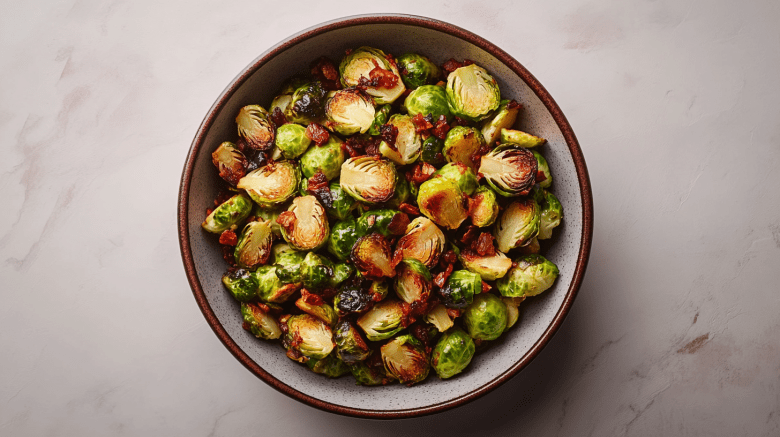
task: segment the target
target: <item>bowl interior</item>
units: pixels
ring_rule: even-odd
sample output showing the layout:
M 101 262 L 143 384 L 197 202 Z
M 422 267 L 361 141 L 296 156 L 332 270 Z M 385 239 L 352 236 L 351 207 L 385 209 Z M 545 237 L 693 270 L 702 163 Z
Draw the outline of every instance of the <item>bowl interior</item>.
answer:
M 251 360 L 283 384 L 309 397 L 332 405 L 334 410 L 341 408 L 378 414 L 413 410 L 451 403 L 480 390 L 501 376 L 526 364 L 534 346 L 545 334 L 567 298 L 577 264 L 583 234 L 582 195 L 573 158 L 562 132 L 552 115 L 530 87 L 505 64 L 485 50 L 448 32 L 409 24 L 387 23 L 370 23 L 332 29 L 313 35 L 294 38 L 293 45 L 263 61 L 261 56 L 226 92 L 207 118 L 195 142 L 187 209 L 188 236 L 196 274 L 211 310 L 230 338 Z M 550 165 L 554 178 L 553 190 L 564 206 L 565 218 L 551 244 L 547 244 L 544 254 L 560 267 L 560 275 L 554 286 L 541 296 L 527 300 L 521 307 L 521 319 L 515 327 L 503 336 L 503 340 L 477 355 L 465 373 L 449 380 L 440 380 L 433 373 L 425 383 L 410 387 L 397 384 L 383 387 L 359 387 L 350 376 L 332 380 L 316 374 L 287 358 L 278 343 L 259 340 L 243 329 L 238 304 L 221 285 L 221 277 L 226 269 L 217 239 L 201 229 L 200 225 L 217 192 L 219 180 L 209 154 L 223 141 L 236 139 L 235 115 L 242 106 L 252 104 L 268 106 L 285 79 L 297 73 L 305 73 L 311 61 L 324 54 L 338 63 L 346 50 L 362 45 L 377 47 L 396 56 L 411 51 L 423 53 L 440 65 L 449 58 L 473 60 L 488 70 L 499 83 L 503 98 L 513 98 L 524 105 L 516 127 L 549 139 L 542 151 Z

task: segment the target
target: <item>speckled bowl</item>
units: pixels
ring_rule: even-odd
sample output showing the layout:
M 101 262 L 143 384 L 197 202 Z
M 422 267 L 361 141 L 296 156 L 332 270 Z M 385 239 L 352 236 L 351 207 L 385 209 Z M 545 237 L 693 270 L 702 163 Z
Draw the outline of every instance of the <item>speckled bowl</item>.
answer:
M 591 243 L 592 225 L 592 199 L 586 166 L 575 135 L 559 107 L 539 82 L 518 62 L 504 51 L 478 36 L 453 25 L 428 18 L 404 15 L 371 15 L 350 17 L 321 24 L 286 39 L 262 54 L 231 82 L 209 110 L 193 141 L 182 175 L 178 211 L 180 245 L 186 272 L 196 300 L 208 322 L 219 338 L 240 362 L 261 379 L 283 393 L 318 408 L 337 413 L 370 418 L 392 418 L 411 417 L 438 412 L 463 404 L 487 393 L 515 375 L 537 355 L 558 329 L 572 304 L 584 275 Z M 466 372 L 449 380 L 440 380 L 434 374 L 425 382 L 412 387 L 397 384 L 383 387 L 363 387 L 355 385 L 353 378 L 327 379 L 290 360 L 276 342 L 260 341 L 242 329 L 238 304 L 221 285 L 221 278 L 226 268 L 217 239 L 201 229 L 204 212 L 216 196 L 218 177 L 209 155 L 221 141 L 236 138 L 234 116 L 242 106 L 255 103 L 268 105 L 285 79 L 295 73 L 306 71 L 310 62 L 323 54 L 338 61 L 346 49 L 363 45 L 375 46 L 395 55 L 417 50 L 441 65 L 448 58 L 473 60 L 491 72 L 498 82 L 504 98 L 513 98 L 524 105 L 517 126 L 521 129 L 549 139 L 543 150 L 555 179 L 553 188 L 564 207 L 565 217 L 546 256 L 559 266 L 560 274 L 553 288 L 521 305 L 521 321 L 497 344 L 475 357 Z

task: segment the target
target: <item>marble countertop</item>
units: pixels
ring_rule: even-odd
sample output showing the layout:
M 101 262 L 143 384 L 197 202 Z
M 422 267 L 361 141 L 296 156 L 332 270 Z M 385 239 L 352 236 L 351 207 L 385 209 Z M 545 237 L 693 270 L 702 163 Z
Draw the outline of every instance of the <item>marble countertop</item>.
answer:
M 158 1 L 151 2 L 67 0 L 43 2 L 4 1 L 0 21 L 0 197 L 7 209 L 0 217 L 0 435 L 146 436 L 151 435 L 483 435 L 780 435 L 780 82 L 780 5 L 775 1 L 677 1 L 569 0 L 554 2 L 429 2 L 401 0 L 378 7 L 354 0 L 326 6 L 318 2 Z M 429 417 L 392 422 L 358 420 L 318 411 L 276 392 L 242 367 L 218 341 L 194 302 L 182 268 L 176 233 L 177 189 L 185 156 L 202 117 L 227 83 L 258 54 L 289 34 L 331 18 L 383 10 L 436 17 L 471 30 L 505 49 L 534 73 L 556 99 L 576 131 L 589 166 L 595 202 L 595 231 L 588 273 L 567 321 L 539 357 L 515 378 L 485 397 L 458 409 Z

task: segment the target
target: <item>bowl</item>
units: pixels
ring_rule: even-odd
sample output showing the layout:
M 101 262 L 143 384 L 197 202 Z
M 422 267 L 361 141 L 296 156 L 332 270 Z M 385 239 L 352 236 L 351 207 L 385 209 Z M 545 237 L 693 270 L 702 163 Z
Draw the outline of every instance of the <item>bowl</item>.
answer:
M 181 181 L 178 209 L 179 240 L 185 270 L 195 298 L 208 323 L 230 352 L 248 369 L 265 382 L 285 394 L 315 407 L 335 413 L 368 418 L 403 418 L 435 413 L 464 404 L 491 391 L 515 375 L 537 356 L 561 325 L 573 302 L 584 275 L 590 250 L 592 231 L 592 199 L 585 161 L 575 136 L 562 111 L 537 79 L 509 54 L 477 35 L 442 21 L 411 15 L 364 15 L 343 18 L 318 25 L 285 39 L 258 57 L 231 82 L 208 111 L 196 134 L 186 161 Z M 217 239 L 202 230 L 200 224 L 217 194 L 218 176 L 211 162 L 211 153 L 222 141 L 236 138 L 234 118 L 240 108 L 249 104 L 268 105 L 285 80 L 293 74 L 306 71 L 313 60 L 324 55 L 338 62 L 346 50 L 363 45 L 373 46 L 396 55 L 411 51 L 423 53 L 440 65 L 449 58 L 470 59 L 487 69 L 499 83 L 503 98 L 513 98 L 523 105 L 517 124 L 518 128 L 549 139 L 543 150 L 555 179 L 553 190 L 564 207 L 565 217 L 546 256 L 559 266 L 560 275 L 554 286 L 542 295 L 526 301 L 521 307 L 521 318 L 517 326 L 505 334 L 501 342 L 476 355 L 465 373 L 443 381 L 432 375 L 423 383 L 410 387 L 398 384 L 379 387 L 358 387 L 351 377 L 328 379 L 287 358 L 277 343 L 259 340 L 243 329 L 238 304 L 220 283 L 226 268 Z

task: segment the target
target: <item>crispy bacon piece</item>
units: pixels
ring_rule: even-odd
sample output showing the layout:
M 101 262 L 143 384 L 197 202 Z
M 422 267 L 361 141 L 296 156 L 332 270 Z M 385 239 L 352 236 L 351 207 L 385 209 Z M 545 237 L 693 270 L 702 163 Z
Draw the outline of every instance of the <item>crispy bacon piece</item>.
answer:
M 301 298 L 303 302 L 310 305 L 319 306 L 325 304 L 325 302 L 321 296 L 310 292 L 305 288 L 301 290 Z
M 214 206 L 218 206 L 225 202 L 232 197 L 235 193 L 228 191 L 221 191 L 217 196 L 214 201 Z
M 330 135 L 326 129 L 321 125 L 317 123 L 312 123 L 307 126 L 305 133 L 306 137 L 313 141 L 317 146 L 321 146 L 328 141 Z
M 448 264 L 446 269 L 436 275 L 433 281 L 436 286 L 440 288 L 443 288 L 448 278 L 451 274 L 453 270 L 453 264 Z
M 419 113 L 412 117 L 412 122 L 414 123 L 416 132 L 419 133 L 426 131 L 429 129 L 433 128 L 432 119 L 430 116 L 424 116 L 420 113 Z
M 380 136 L 383 141 L 385 141 L 392 150 L 397 151 L 396 141 L 398 133 L 398 130 L 396 126 L 389 124 L 385 124 L 380 127 Z
M 284 211 L 277 217 L 276 222 L 287 232 L 291 231 L 292 227 L 295 223 L 297 219 L 293 211 Z
M 475 63 L 473 60 L 468 59 L 464 59 L 463 64 L 463 66 L 466 66 L 471 65 Z
M 447 264 L 453 264 L 458 261 L 457 260 L 457 256 L 454 251 L 450 250 L 447 250 L 442 256 L 442 262 L 446 263 Z
M 333 205 L 331 193 L 328 184 L 328 179 L 319 169 L 310 179 L 309 177 L 306 191 L 313 196 L 324 206 L 329 208 Z
M 381 156 L 381 154 L 379 150 L 379 146 L 380 142 L 375 140 L 368 143 L 365 147 L 366 156 L 367 155 L 377 157 Z
M 522 105 L 521 104 L 514 100 L 510 100 L 507 104 L 507 109 L 518 109 L 522 107 Z
M 463 312 L 463 310 L 459 309 L 455 309 L 449 308 L 446 310 L 449 316 L 454 319 L 461 316 Z
M 452 58 L 451 58 L 443 64 L 442 69 L 446 71 L 447 73 L 448 74 L 463 66 L 464 66 L 464 64 Z
M 439 119 L 434 123 L 431 132 L 433 135 L 442 140 L 446 138 L 447 134 L 450 129 L 450 125 L 448 124 L 445 115 L 440 115 Z
M 288 123 L 286 117 L 280 108 L 278 107 L 279 106 L 275 107 L 271 115 L 271 120 L 277 128 L 283 125 L 284 124 Z
M 494 245 L 494 238 L 492 234 L 486 232 L 482 232 L 479 236 L 471 245 L 472 250 L 479 254 L 481 256 L 492 256 L 496 254 L 496 251 Z
M 391 71 L 386 70 L 380 67 L 375 60 L 374 62 L 375 66 L 376 67 L 369 72 L 369 77 L 374 88 L 385 88 L 390 89 L 396 86 L 398 81 L 398 77 Z
M 238 239 L 237 235 L 231 230 L 226 230 L 222 232 L 219 238 L 219 243 L 225 245 L 232 246 L 236 246 Z
M 481 157 L 488 153 L 492 148 L 493 146 L 489 144 L 482 144 L 471 156 L 471 160 L 478 165 L 481 161 Z
M 229 265 L 234 266 L 235 264 L 234 253 L 234 249 L 232 246 L 224 245 L 222 247 L 223 254 L 223 258 Z
M 406 229 L 410 222 L 408 215 L 402 212 L 401 213 L 394 215 L 389 224 L 388 229 L 392 235 L 402 235 L 405 233 Z
M 468 225 L 465 232 L 461 238 L 461 242 L 468 246 L 478 237 L 479 228 L 472 225 Z
M 399 210 L 405 213 L 410 215 L 419 216 L 420 212 L 418 208 L 410 204 L 406 203 L 403 203 L 399 205 Z
M 460 126 L 465 126 L 467 125 L 467 121 L 462 118 L 455 116 L 451 124 L 451 127 Z
M 320 81 L 324 89 L 330 91 L 342 89 L 338 75 L 338 71 L 330 59 L 323 56 L 313 63 L 311 65 L 311 74 Z
M 482 281 L 482 293 L 486 293 L 489 292 L 492 288 L 489 284 L 484 281 Z
M 417 163 L 414 167 L 405 173 L 405 176 L 408 181 L 418 185 L 430 179 L 436 170 L 434 166 L 428 163 Z

